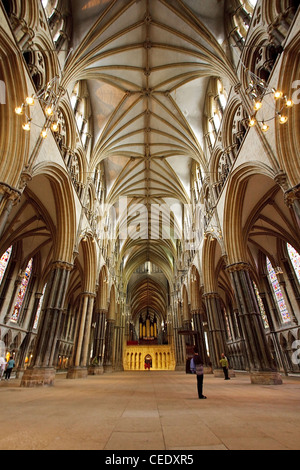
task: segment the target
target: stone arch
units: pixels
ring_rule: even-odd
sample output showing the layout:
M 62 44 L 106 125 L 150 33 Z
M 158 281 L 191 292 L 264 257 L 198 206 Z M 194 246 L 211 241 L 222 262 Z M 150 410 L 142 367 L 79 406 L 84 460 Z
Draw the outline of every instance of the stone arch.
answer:
M 87 237 L 86 240 L 83 240 L 80 245 L 80 249 L 82 249 L 83 255 L 83 273 L 84 275 L 82 281 L 82 287 L 84 292 L 95 293 L 96 288 L 97 266 L 97 260 L 96 245 L 94 239 L 91 237 Z
M 43 163 L 36 166 L 33 173 L 33 178 L 39 175 L 42 175 L 50 181 L 55 203 L 57 216 L 56 225 L 56 242 L 54 245 L 54 258 L 57 260 L 62 260 L 72 264 L 73 260 L 76 231 L 76 214 L 73 189 L 70 180 L 68 176 L 62 168 L 54 164 Z
M 222 250 L 220 245 L 216 238 L 211 235 L 204 239 L 202 255 L 203 277 L 204 288 L 207 293 L 213 292 L 217 292 L 218 288 L 218 280 L 216 274 L 216 269 L 217 261 L 220 257 L 222 253 Z
M 5 85 L 5 90 L 6 94 L 5 99 L 7 105 L 0 105 L 0 131 L 1 135 L 5 135 L 5 139 L 1 139 L 0 153 L 2 158 L 1 161 L 1 180 L 12 187 L 18 189 L 20 176 L 23 169 L 28 158 L 29 146 L 29 137 L 22 132 L 22 123 L 14 111 L 23 101 L 28 92 L 24 72 L 24 68 L 22 59 L 11 40 L 1 28 L 1 34 L 0 53 L 1 57 L 0 66 L 0 74 Z M 14 70 L 18 70 L 17 75 Z
M 223 217 L 223 232 L 224 236 L 225 250 L 228 256 L 228 263 L 246 262 L 247 258 L 247 241 L 245 240 L 242 226 L 243 212 L 247 184 L 252 175 L 263 175 L 274 180 L 275 175 L 272 169 L 263 163 L 255 162 L 249 162 L 242 165 L 232 173 L 229 183 L 225 201 Z
M 226 108 L 224 115 L 223 122 L 223 131 L 222 144 L 224 149 L 232 148 L 235 157 L 239 150 L 244 140 L 249 129 L 248 123 L 249 117 L 246 112 L 242 103 L 236 96 L 230 102 Z
M 108 306 L 108 299 L 109 277 L 109 273 L 107 268 L 104 264 L 100 272 L 99 279 L 99 286 L 98 290 L 97 299 L 98 308 L 101 310 L 106 311 Z
M 29 69 L 31 77 L 37 91 L 39 91 L 45 87 L 53 78 L 59 75 L 59 64 L 55 55 L 51 42 L 45 33 L 35 35 L 33 46 L 28 47 L 23 53 L 23 55 Z M 35 74 L 37 74 L 38 78 L 35 78 Z
M 284 38 L 289 28 L 295 14 L 297 10 L 298 4 L 297 0 L 275 0 L 273 1 L 262 2 L 262 15 L 267 24 L 271 25 L 270 30 L 270 37 L 274 40 L 280 40 Z
M 281 47 L 276 46 L 270 42 L 268 33 L 265 28 L 261 27 L 262 28 L 256 28 L 249 41 L 249 45 L 246 50 L 243 60 L 248 69 L 242 68 L 241 81 L 244 90 L 247 90 L 249 86 L 249 72 L 253 73 L 262 80 L 263 80 L 267 83 L 269 79 L 277 58 L 282 51 Z
M 59 104 L 58 113 L 58 119 L 60 126 L 60 130 L 55 136 L 57 141 L 62 143 L 60 146 L 63 146 L 71 150 L 75 149 L 76 145 L 76 140 L 77 136 L 76 133 L 76 129 L 73 112 L 71 108 L 69 103 L 69 99 L 64 96 L 61 100 Z
M 276 122 L 276 141 L 280 166 L 286 173 L 292 187 L 299 185 L 300 173 L 300 162 L 299 158 L 300 152 L 300 138 L 298 130 L 300 123 L 300 101 L 299 58 L 300 39 L 298 35 L 291 43 L 287 45 L 283 59 L 278 87 L 281 90 L 285 93 L 290 94 L 288 97 L 294 100 L 295 104 L 289 111 L 289 121 L 283 126 Z

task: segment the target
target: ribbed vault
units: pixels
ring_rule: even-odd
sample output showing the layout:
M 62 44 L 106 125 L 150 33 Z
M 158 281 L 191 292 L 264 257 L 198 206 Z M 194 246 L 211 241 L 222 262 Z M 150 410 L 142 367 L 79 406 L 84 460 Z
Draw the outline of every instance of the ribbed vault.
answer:
M 63 85 L 71 93 L 76 82 L 80 80 L 86 80 L 91 101 L 92 113 L 93 147 L 91 158 L 91 172 L 100 162 L 104 162 L 106 185 L 106 203 L 116 208 L 121 198 L 126 198 L 127 210 L 125 214 L 118 210 L 114 236 L 115 240 L 122 238 L 118 262 L 128 283 L 135 269 L 143 263 L 151 261 L 161 268 L 167 279 L 171 282 L 177 255 L 176 240 L 182 236 L 184 205 L 190 205 L 191 183 L 191 165 L 194 160 L 207 172 L 206 163 L 203 152 L 203 113 L 208 82 L 212 76 L 221 77 L 226 83 L 235 84 L 236 78 L 226 52 L 222 45 L 225 41 L 224 24 L 224 0 L 110 0 L 100 0 L 90 1 L 76 0 L 72 2 L 73 13 L 73 51 L 66 65 Z M 161 207 L 160 223 L 154 226 L 151 217 L 153 205 Z M 133 226 L 139 230 L 129 230 Z

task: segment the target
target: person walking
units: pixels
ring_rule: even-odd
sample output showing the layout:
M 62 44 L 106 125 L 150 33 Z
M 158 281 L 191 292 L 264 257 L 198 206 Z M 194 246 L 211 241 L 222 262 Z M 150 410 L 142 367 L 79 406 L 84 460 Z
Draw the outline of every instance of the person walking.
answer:
M 0 358 L 0 381 L 1 381 L 4 375 L 6 366 L 6 361 L 4 357 L 2 355 Z
M 228 360 L 224 353 L 222 353 L 222 356 L 220 362 L 222 368 L 224 373 L 225 380 L 230 380 L 229 375 L 229 365 Z
M 203 361 L 201 360 L 197 347 L 196 349 L 195 347 L 193 359 L 192 357 L 190 368 L 191 368 L 191 372 L 196 374 L 197 380 L 197 387 L 198 395 L 199 399 L 207 399 L 207 397 L 203 395 L 203 391 L 204 373 Z
M 13 358 L 12 358 L 8 361 L 7 366 L 5 373 L 5 380 L 9 380 L 11 375 L 11 373 L 13 369 L 15 366 L 15 362 Z

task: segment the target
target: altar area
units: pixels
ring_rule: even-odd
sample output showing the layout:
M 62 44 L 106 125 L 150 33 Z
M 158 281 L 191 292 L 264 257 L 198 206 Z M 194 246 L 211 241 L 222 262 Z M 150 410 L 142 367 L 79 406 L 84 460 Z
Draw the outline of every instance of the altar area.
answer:
M 168 370 L 173 371 L 175 370 L 175 358 L 172 346 L 166 345 L 151 345 L 153 344 L 145 345 L 133 345 L 127 344 L 124 351 L 123 362 L 124 371 L 140 371 L 145 370 L 145 362 L 150 363 L 150 370 L 160 370 L 164 371 Z

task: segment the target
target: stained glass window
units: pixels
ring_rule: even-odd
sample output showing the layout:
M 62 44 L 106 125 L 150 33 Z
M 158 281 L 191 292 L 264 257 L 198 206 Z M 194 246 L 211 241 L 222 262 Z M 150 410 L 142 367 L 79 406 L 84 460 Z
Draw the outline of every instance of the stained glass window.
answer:
M 290 316 L 287 309 L 278 278 L 272 265 L 269 259 L 267 257 L 267 268 L 269 276 L 269 280 L 270 280 L 279 309 L 282 319 L 283 323 L 286 323 L 290 321 Z
M 264 326 L 266 329 L 269 328 L 269 324 L 265 310 L 263 302 L 259 293 L 258 287 L 257 286 L 255 282 L 253 282 L 253 284 L 256 296 L 261 314 L 263 320 Z
M 0 286 L 1 284 L 3 279 L 11 256 L 12 251 L 12 247 L 10 247 L 2 257 L 0 261 Z
M 287 244 L 288 253 L 296 275 L 299 283 L 300 283 L 300 256 L 298 252 L 289 244 Z
M 40 299 L 38 309 L 36 315 L 34 324 L 33 328 L 36 329 L 38 328 L 39 319 L 42 308 L 44 297 L 45 292 L 47 285 L 48 284 L 46 284 L 43 290 L 42 297 Z
M 22 280 L 21 283 L 16 302 L 14 307 L 13 312 L 11 319 L 12 322 L 16 322 L 18 321 L 21 309 L 25 296 L 30 278 L 31 277 L 33 260 L 31 259 L 28 264 Z

